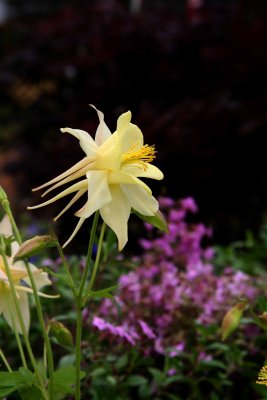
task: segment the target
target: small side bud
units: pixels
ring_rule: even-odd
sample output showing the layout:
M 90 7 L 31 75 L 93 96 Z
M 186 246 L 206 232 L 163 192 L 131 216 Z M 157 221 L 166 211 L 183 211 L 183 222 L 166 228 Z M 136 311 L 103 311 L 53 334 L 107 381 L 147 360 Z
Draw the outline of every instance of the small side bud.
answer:
M 7 197 L 6 193 L 2 187 L 0 185 L 0 202 L 2 202 L 2 201 L 7 199 Z
M 222 340 L 225 340 L 238 326 L 241 318 L 248 304 L 247 301 L 240 301 L 233 307 L 227 312 L 223 319 L 221 329 L 222 327 Z
M 6 193 L 2 187 L 0 185 L 0 203 L 4 210 L 5 210 L 6 212 L 9 207 L 9 201 Z
M 258 315 L 258 317 L 265 326 L 267 326 L 267 311 L 264 311 L 262 314 Z
M 72 348 L 73 346 L 73 340 L 71 332 L 60 322 L 55 320 L 51 320 L 49 323 L 49 331 L 50 335 L 54 337 L 58 343 L 59 344 L 65 347 Z
M 14 261 L 30 257 L 38 253 L 44 249 L 50 247 L 55 247 L 57 244 L 57 240 L 56 236 L 52 235 L 45 235 L 41 236 L 36 236 L 22 243 L 22 244 L 19 249 L 14 258 Z

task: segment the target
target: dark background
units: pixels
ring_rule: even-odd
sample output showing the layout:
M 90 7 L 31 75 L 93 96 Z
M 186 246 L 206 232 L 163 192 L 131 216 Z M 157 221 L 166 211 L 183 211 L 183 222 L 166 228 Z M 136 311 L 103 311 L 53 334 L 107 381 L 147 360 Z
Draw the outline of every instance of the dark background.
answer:
M 267 198 L 266 152 L 265 139 L 267 128 L 267 2 L 260 0 L 169 0 L 161 1 L 143 0 L 140 10 L 134 10 L 130 1 L 109 0 L 87 1 L 48 0 L 40 2 L 31 0 L 0 0 L 0 182 L 9 194 L 15 211 L 20 214 L 27 206 L 40 202 L 39 194 L 31 194 L 30 189 L 57 175 L 83 156 L 76 139 L 59 133 L 59 128 L 67 126 L 84 129 L 93 134 L 97 125 L 96 113 L 87 106 L 91 102 L 104 112 L 107 124 L 114 132 L 118 116 L 129 109 L 133 112 L 133 120 L 143 131 L 146 143 L 155 144 L 158 151 L 156 163 L 165 173 L 164 182 L 151 182 L 155 195 L 165 194 L 177 198 L 193 195 L 200 208 L 199 220 L 214 227 L 215 240 L 226 243 L 243 237 L 247 228 L 256 231 L 266 212 Z M 63 199 L 62 203 L 33 212 L 36 217 L 50 217 L 66 205 Z M 70 212 L 70 232 L 76 222 Z

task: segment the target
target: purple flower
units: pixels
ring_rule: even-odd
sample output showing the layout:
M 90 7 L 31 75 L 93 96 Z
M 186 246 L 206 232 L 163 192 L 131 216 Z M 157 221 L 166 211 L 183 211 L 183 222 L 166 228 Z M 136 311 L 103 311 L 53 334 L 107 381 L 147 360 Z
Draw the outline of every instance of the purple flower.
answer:
M 177 371 L 176 368 L 171 368 L 167 371 L 167 375 L 170 376 L 174 376 L 175 375 Z
M 220 277 L 216 274 L 212 261 L 215 256 L 213 247 L 203 247 L 203 238 L 212 234 L 211 229 L 202 224 L 193 224 L 186 221 L 186 212 L 197 212 L 197 207 L 193 199 L 189 197 L 180 201 L 180 207 L 174 208 L 175 201 L 162 201 L 165 206 L 166 218 L 169 224 L 169 234 L 160 234 L 155 230 L 151 239 L 141 239 L 141 245 L 144 251 L 138 258 L 134 257 L 131 261 L 136 260 L 136 268 L 120 277 L 117 298 L 120 312 L 109 299 L 104 299 L 97 311 L 98 316 L 94 318 L 92 323 L 94 327 L 103 333 L 103 337 L 109 337 L 121 344 L 126 343 L 137 346 L 147 355 L 154 352 L 173 357 L 179 356 L 189 346 L 188 339 L 196 329 L 196 324 L 208 325 L 219 322 L 238 297 L 244 297 L 252 301 L 257 297 L 259 291 L 251 277 L 240 271 L 236 271 L 229 266 L 225 266 L 224 272 Z M 200 353 L 199 360 L 209 360 L 210 355 Z
M 152 330 L 145 321 L 141 320 L 138 320 L 138 322 L 141 328 L 143 333 L 149 338 L 151 339 L 155 339 L 156 337 L 156 336 Z
M 192 213 L 196 213 L 198 212 L 198 208 L 193 198 L 192 197 L 188 197 L 181 200 L 180 201 L 181 208 L 186 211 L 188 211 Z

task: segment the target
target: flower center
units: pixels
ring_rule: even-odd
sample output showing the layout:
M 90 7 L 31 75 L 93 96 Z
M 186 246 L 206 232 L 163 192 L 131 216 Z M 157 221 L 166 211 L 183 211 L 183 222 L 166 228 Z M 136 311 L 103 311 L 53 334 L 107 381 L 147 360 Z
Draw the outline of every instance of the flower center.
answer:
M 145 145 L 140 148 L 136 149 L 137 145 L 133 144 L 129 149 L 127 152 L 122 155 L 122 165 L 136 163 L 141 164 L 142 168 L 147 169 L 147 165 L 145 164 L 152 162 L 156 156 L 156 152 L 155 147 L 154 145 L 150 146 L 149 145 Z

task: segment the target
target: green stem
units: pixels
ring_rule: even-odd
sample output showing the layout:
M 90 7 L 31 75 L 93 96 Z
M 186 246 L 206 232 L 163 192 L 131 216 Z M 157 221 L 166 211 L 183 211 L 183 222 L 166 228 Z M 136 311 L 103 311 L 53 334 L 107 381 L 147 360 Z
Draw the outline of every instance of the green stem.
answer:
M 87 277 L 89 270 L 92 256 L 93 246 L 95 240 L 96 232 L 98 221 L 99 215 L 99 211 L 96 211 L 93 222 L 89 242 L 87 255 L 86 260 L 86 264 L 83 273 L 82 277 L 81 282 L 78 293 L 79 296 L 82 296 Z
M 8 361 L 3 352 L 1 348 L 0 350 L 0 356 L 4 364 L 8 371 L 8 372 L 12 372 L 12 369 L 9 363 L 8 362 Z
M 264 330 L 267 331 L 267 327 L 265 323 L 265 322 L 262 321 L 254 311 L 252 307 L 250 305 L 248 308 L 251 315 L 254 319 L 256 323 L 259 326 Z
M 13 300 L 14 300 L 16 311 L 18 315 L 19 321 L 24 339 L 27 350 L 34 370 L 38 379 L 40 383 L 40 387 L 42 391 L 43 395 L 46 400 L 49 400 L 45 389 L 43 380 L 39 372 L 33 353 L 31 347 L 26 329 L 21 311 L 14 284 L 5 252 L 1 252 L 1 253 L 7 274 L 8 280 L 9 280 L 10 288 Z M 3 249 L 3 239 L 1 236 L 1 246 Z
M 69 266 L 67 262 L 61 246 L 60 246 L 59 242 L 57 242 L 57 246 L 58 252 L 61 258 L 63 266 L 67 275 L 69 283 L 70 288 L 71 288 L 74 295 L 75 297 L 76 295 L 76 289 L 75 284 L 73 280 L 72 276 L 69 270 Z
M 34 296 L 36 305 L 37 313 L 44 339 L 47 350 L 48 360 L 49 382 L 49 388 L 50 400 L 54 400 L 54 371 L 53 358 L 52 351 L 49 338 L 47 333 L 43 315 L 42 310 L 41 304 L 38 293 L 35 283 L 34 279 L 29 263 L 25 260 L 25 264 L 30 281 Z M 9 203 L 8 199 L 6 199 L 1 203 L 8 216 L 10 220 L 12 226 L 13 232 L 17 242 L 20 244 L 22 243 L 21 237 L 12 213 Z M 34 356 L 33 358 L 35 363 Z
M 81 355 L 81 350 L 82 330 L 82 299 L 80 294 L 76 299 L 76 308 L 77 312 L 76 321 L 76 356 L 75 360 L 76 374 L 76 381 L 75 396 L 75 400 L 80 400 L 80 375 Z
M 86 292 L 83 298 L 83 302 L 82 303 L 84 307 L 86 303 L 90 296 L 91 291 L 93 287 L 95 281 L 96 275 L 98 268 L 101 254 L 104 236 L 105 231 L 106 227 L 106 224 L 103 222 L 100 234 L 98 245 L 97 253 L 96 258 L 93 269 L 88 286 L 86 290 Z

